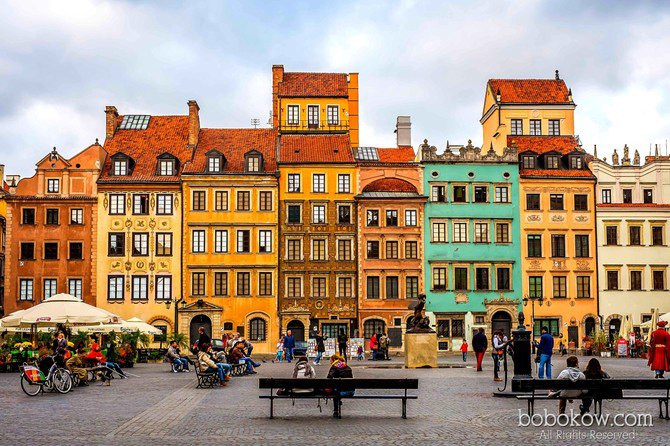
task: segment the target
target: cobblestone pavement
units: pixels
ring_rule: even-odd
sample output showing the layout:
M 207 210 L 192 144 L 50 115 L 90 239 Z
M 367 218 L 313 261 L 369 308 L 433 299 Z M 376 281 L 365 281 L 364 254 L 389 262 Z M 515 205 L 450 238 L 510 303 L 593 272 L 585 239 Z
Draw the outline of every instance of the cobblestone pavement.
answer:
M 492 380 L 492 364 L 489 356 L 484 373 L 475 373 L 470 358 L 464 368 L 459 356 L 440 358 L 440 364 L 451 368 L 408 370 L 399 368 L 400 359 L 379 363 L 352 361 L 355 377 L 416 377 L 420 378 L 419 399 L 408 403 L 408 420 L 401 420 L 400 401 L 345 401 L 341 421 L 331 418 L 332 405 L 322 405 L 323 412 L 319 412 L 316 401 L 276 402 L 276 419 L 269 420 L 269 401 L 259 399 L 257 377 L 289 377 L 293 365 L 264 363 L 255 376 L 234 378 L 227 388 L 197 389 L 195 373 L 171 374 L 166 364 L 141 364 L 130 371 L 138 376 L 127 380 L 114 380 L 110 388 L 95 384 L 86 388 L 78 388 L 68 395 L 46 394 L 31 398 L 22 393 L 17 374 L 0 374 L 0 445 L 43 445 L 114 445 L 259 444 L 398 445 L 405 444 L 514 445 L 555 444 L 670 444 L 670 421 L 658 419 L 658 407 L 655 401 L 604 402 L 605 413 L 650 413 L 653 417 L 653 427 L 555 428 L 518 427 L 519 408 L 525 412 L 525 403 L 512 399 L 491 397 L 497 386 Z M 602 360 L 605 369 L 616 377 L 651 376 L 642 360 L 609 360 Z M 556 413 L 556 401 L 538 403 L 535 411 Z M 630 436 L 598 441 L 590 436 L 597 433 L 625 434 Z M 554 359 L 555 375 L 563 368 L 564 358 Z M 319 378 L 326 375 L 328 366 L 316 367 Z M 568 434 L 587 436 L 579 440 L 565 440 Z

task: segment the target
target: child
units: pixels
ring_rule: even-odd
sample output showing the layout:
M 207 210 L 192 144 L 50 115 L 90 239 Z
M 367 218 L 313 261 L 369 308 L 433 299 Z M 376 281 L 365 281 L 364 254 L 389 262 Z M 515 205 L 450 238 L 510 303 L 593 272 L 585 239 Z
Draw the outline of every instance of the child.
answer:
M 463 362 L 466 362 L 467 358 L 468 342 L 464 339 L 461 345 L 460 349 L 462 353 L 462 356 Z
M 362 345 L 359 345 L 357 351 L 357 357 L 359 361 L 363 360 L 364 351 Z
M 283 343 L 283 337 L 281 337 L 276 347 L 277 351 L 276 352 L 276 356 L 275 360 L 281 363 L 283 359 L 284 348 Z

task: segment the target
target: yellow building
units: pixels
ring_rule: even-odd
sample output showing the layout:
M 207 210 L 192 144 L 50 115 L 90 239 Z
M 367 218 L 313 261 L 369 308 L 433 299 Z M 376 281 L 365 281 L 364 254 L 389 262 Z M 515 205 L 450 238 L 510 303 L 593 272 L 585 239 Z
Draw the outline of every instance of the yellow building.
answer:
M 482 149 L 487 150 L 492 146 L 497 153 L 501 153 L 507 144 L 507 137 L 511 135 L 549 136 L 574 135 L 574 110 L 576 106 L 572 98 L 572 92 L 567 87 L 556 71 L 555 79 L 490 79 L 487 84 L 483 112 L 480 122 L 483 130 L 483 140 Z
M 182 201 L 180 173 L 185 162 L 191 159 L 199 128 L 198 107 L 195 101 L 189 101 L 189 115 L 177 116 L 119 115 L 113 106 L 106 107 L 106 140 L 104 145 L 107 155 L 98 183 L 97 305 L 124 318 L 138 317 L 168 333 L 175 329 L 175 304 L 181 297 L 181 261 Z
M 183 267 L 185 305 L 179 308 L 179 332 L 190 333 L 191 341 L 197 339 L 197 329 L 202 326 L 211 331 L 213 337 L 220 337 L 225 333 L 237 332 L 254 343 L 254 352 L 273 353 L 279 335 L 277 314 L 278 202 L 276 150 L 277 134 L 274 129 L 201 129 L 193 160 L 185 165 L 182 177 L 184 198 Z

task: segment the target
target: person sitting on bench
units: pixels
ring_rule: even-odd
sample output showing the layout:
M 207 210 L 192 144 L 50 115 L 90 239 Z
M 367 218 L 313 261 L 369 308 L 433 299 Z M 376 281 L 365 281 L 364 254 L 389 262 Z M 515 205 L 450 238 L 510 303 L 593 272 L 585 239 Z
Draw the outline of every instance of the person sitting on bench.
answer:
M 333 354 L 330 358 L 331 367 L 327 376 L 328 379 L 341 378 L 353 378 L 353 371 L 347 364 L 344 358 L 338 354 Z M 353 396 L 355 392 L 354 390 L 345 390 L 341 391 L 336 388 L 332 389 L 325 389 L 331 391 L 329 392 L 341 396 Z M 341 401 L 334 404 L 334 409 L 333 416 L 337 418 L 338 412 L 338 404 L 341 404 Z
M 585 375 L 579 369 L 578 357 L 574 356 L 567 357 L 567 368 L 560 372 L 557 379 L 569 379 L 574 382 L 585 379 Z M 582 390 L 573 390 L 561 390 L 560 392 L 552 394 L 552 397 L 556 395 L 560 398 L 559 405 L 559 414 L 564 414 L 566 409 L 566 405 L 568 400 L 572 403 L 572 399 L 580 397 L 582 394 Z
M 70 373 L 79 375 L 79 386 L 88 386 L 87 379 L 88 372 L 84 367 L 84 360 L 86 356 L 86 351 L 83 349 L 79 349 L 76 354 L 66 361 L 66 366 Z
M 176 341 L 170 341 L 168 349 L 166 353 L 167 358 L 172 362 L 178 366 L 181 366 L 184 372 L 189 372 L 189 363 L 187 359 L 180 356 L 178 350 Z M 175 373 L 179 371 L 175 367 Z
M 218 375 L 221 386 L 226 386 L 228 381 L 230 380 L 230 375 L 231 365 L 219 362 L 220 363 L 216 363 L 212 360 L 211 351 L 211 343 L 202 343 L 198 352 L 198 367 L 202 373 L 218 373 Z
M 588 379 L 607 379 L 611 378 L 609 374 L 606 371 L 602 370 L 600 362 L 595 358 L 591 358 L 584 372 L 585 378 Z M 605 396 L 600 392 L 596 390 L 589 390 L 587 394 L 593 398 L 582 398 L 582 405 L 580 405 L 580 416 L 588 412 L 594 398 L 601 398 Z
M 238 342 L 232 349 L 230 356 L 230 362 L 233 364 L 242 363 L 246 363 L 247 367 L 247 372 L 249 375 L 258 373 L 254 371 L 254 367 L 258 367 L 262 364 L 254 362 L 251 358 L 246 357 L 244 353 L 244 348 L 245 346 L 243 342 Z

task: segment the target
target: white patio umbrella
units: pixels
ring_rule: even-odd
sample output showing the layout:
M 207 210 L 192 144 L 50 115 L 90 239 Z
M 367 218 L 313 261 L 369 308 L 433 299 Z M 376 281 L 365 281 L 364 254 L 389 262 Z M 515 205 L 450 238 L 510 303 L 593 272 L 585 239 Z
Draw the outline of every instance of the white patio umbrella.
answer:
M 658 308 L 654 308 L 652 312 L 652 316 L 650 320 L 646 323 L 644 324 L 649 324 L 649 329 L 645 338 L 646 343 L 649 343 L 651 340 L 651 334 L 655 329 L 656 326 L 659 320 L 659 312 Z
M 137 317 L 133 317 L 125 321 L 122 325 L 124 331 L 129 331 L 133 332 L 138 330 L 142 333 L 152 335 L 160 335 L 164 333 L 159 329 L 145 322 L 141 319 Z
M 41 303 L 25 310 L 13 313 L 0 320 L 4 327 L 12 327 L 53 326 L 58 324 L 71 325 L 77 325 L 107 323 L 119 323 L 122 319 L 118 316 L 104 310 L 85 303 L 80 299 L 69 294 L 61 293 L 46 299 Z
M 118 323 L 112 324 L 100 324 L 80 326 L 75 326 L 72 331 L 80 331 L 88 333 L 108 333 L 113 331 L 117 333 L 126 332 L 133 332 L 138 331 L 143 334 L 152 335 L 159 335 L 163 333 L 161 330 L 145 322 L 139 318 L 134 317 L 127 320 L 123 320 Z

